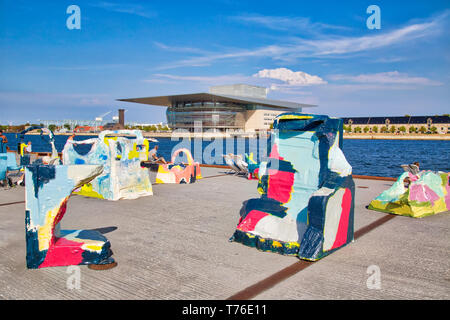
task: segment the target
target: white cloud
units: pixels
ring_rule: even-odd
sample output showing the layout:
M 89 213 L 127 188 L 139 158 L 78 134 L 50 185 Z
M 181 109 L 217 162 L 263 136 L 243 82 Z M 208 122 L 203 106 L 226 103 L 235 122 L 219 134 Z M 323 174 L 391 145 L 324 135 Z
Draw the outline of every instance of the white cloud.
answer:
M 302 94 L 299 90 L 300 87 L 324 84 L 328 83 L 318 76 L 308 74 L 301 71 L 296 71 L 296 72 L 286 68 L 279 68 L 275 69 L 264 69 L 251 76 L 240 74 L 235 74 L 211 76 L 185 75 L 163 74 L 162 73 L 154 74 L 152 78 L 143 80 L 144 82 L 155 83 L 181 83 L 197 83 L 203 86 L 230 84 L 243 83 L 264 86 L 270 88 L 270 90 L 288 93 Z
M 389 72 L 385 72 L 370 74 L 363 74 L 354 76 L 352 75 L 343 75 L 341 74 L 328 76 L 332 80 L 338 81 L 342 80 L 357 83 L 385 84 L 397 84 L 412 85 L 410 84 L 420 85 L 437 86 L 443 83 L 436 81 L 423 77 L 416 77 L 410 76 L 405 73 L 401 73 L 397 71 L 391 71 Z
M 153 18 L 157 16 L 155 12 L 147 10 L 146 8 L 139 4 L 125 3 L 127 4 L 120 4 L 103 1 L 97 3 L 89 4 L 94 7 L 98 7 L 106 10 L 119 13 L 123 13 L 135 15 L 140 16 L 146 18 Z
M 168 69 L 187 66 L 207 66 L 217 61 L 234 59 L 251 58 L 270 58 L 274 60 L 289 62 L 295 61 L 300 58 L 309 57 L 324 58 L 341 56 L 360 53 L 388 47 L 403 45 L 408 42 L 419 39 L 426 39 L 440 31 L 445 29 L 445 23 L 448 19 L 450 11 L 446 11 L 440 15 L 431 19 L 427 22 L 411 24 L 395 30 L 389 31 L 382 30 L 374 35 L 369 35 L 357 37 L 328 35 L 314 39 L 294 38 L 290 38 L 288 44 L 275 44 L 249 49 L 239 49 L 231 48 L 224 52 L 210 52 L 193 57 L 170 63 L 159 68 L 160 69 Z M 171 49 L 167 46 L 166 50 Z
M 267 78 L 280 80 L 284 82 L 290 86 L 304 86 L 325 84 L 328 83 L 318 76 L 308 74 L 304 72 L 300 71 L 293 71 L 289 69 L 285 68 L 278 68 L 276 69 L 264 69 L 255 74 L 254 77 L 263 78 Z M 276 89 L 277 85 L 273 85 L 272 89 Z
M 146 82 L 153 82 L 165 79 L 169 80 L 180 81 L 187 81 L 204 83 L 213 85 L 218 84 L 225 84 L 243 82 L 248 82 L 252 78 L 247 76 L 239 74 L 224 75 L 214 76 L 195 76 L 189 75 L 185 76 L 181 75 L 163 74 L 153 74 L 155 78 L 143 80 Z
M 300 32 L 309 32 L 318 33 L 318 32 L 326 29 L 331 30 L 351 30 L 351 28 L 343 26 L 333 25 L 317 22 L 311 22 L 310 18 L 304 17 L 286 17 L 274 16 L 252 15 L 240 15 L 231 17 L 231 19 L 242 23 L 246 23 L 257 24 L 273 30 L 290 30 Z

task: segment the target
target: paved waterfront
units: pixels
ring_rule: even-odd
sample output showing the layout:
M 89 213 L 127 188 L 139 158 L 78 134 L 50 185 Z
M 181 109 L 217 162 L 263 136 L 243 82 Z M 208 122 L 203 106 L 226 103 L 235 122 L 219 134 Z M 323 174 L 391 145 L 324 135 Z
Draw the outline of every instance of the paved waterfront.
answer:
M 96 271 L 81 265 L 81 288 L 69 290 L 66 284 L 69 276 L 67 267 L 48 268 L 36 270 L 26 270 L 25 253 L 24 203 L 0 206 L 0 299 L 225 299 L 297 262 L 297 258 L 259 251 L 228 240 L 236 227 L 242 202 L 252 197 L 258 197 L 256 182 L 233 176 L 222 176 L 224 169 L 202 168 L 204 179 L 190 185 L 153 185 L 154 196 L 116 202 L 76 196 L 69 200 L 67 212 L 62 222 L 63 229 L 100 229 L 110 241 L 118 266 L 112 270 Z M 254 299 L 450 299 L 450 212 L 420 219 L 397 216 L 358 238 L 355 242 L 258 294 Z M 356 179 L 355 231 L 356 231 L 388 215 L 365 209 L 371 199 L 390 186 L 392 182 Z M 0 204 L 24 201 L 24 188 L 17 187 L 9 190 L 0 189 Z M 369 276 L 366 269 L 371 265 L 377 265 L 381 272 L 381 290 L 368 289 L 366 283 Z

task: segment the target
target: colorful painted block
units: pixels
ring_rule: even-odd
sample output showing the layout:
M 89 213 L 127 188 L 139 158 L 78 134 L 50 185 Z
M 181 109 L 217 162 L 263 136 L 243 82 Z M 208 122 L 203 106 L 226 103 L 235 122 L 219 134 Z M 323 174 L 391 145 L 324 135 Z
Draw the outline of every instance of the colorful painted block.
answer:
M 391 187 L 383 192 L 370 203 L 368 208 L 373 210 L 419 218 L 450 210 L 450 174 L 443 172 L 421 171 L 416 175 L 409 172 L 404 172 Z
M 7 169 L 7 161 L 8 157 L 6 152 L 4 153 L 0 153 L 0 181 L 6 179 Z
M 152 187 L 148 170 L 140 166 L 140 162 L 148 159 L 149 141 L 143 138 L 141 131 L 137 130 L 118 130 L 116 131 L 102 131 L 99 135 L 99 137 L 80 141 L 75 141 L 69 138 L 63 150 L 63 163 L 67 165 L 88 164 L 95 164 L 102 165 L 104 169 L 102 174 L 91 182 L 85 185 L 74 193 L 85 196 L 111 200 L 128 199 L 135 199 L 142 196 L 153 195 Z M 91 145 L 91 148 L 87 154 L 80 154 L 75 148 L 75 146 L 81 144 Z
M 173 155 L 170 163 L 164 164 L 160 164 L 158 167 L 158 171 L 156 177 L 156 183 L 174 183 L 181 184 L 194 183 L 197 179 L 201 179 L 202 177 L 199 163 L 194 161 L 192 155 L 188 149 L 183 148 L 175 151 Z M 177 156 L 183 152 L 187 157 L 188 163 L 176 163 Z
M 99 232 L 91 230 L 61 230 L 61 220 L 65 213 L 68 200 L 73 190 L 90 181 L 102 173 L 102 165 L 31 165 L 25 167 L 26 193 L 26 260 L 28 268 L 33 269 L 46 267 L 91 264 L 108 264 L 115 261 L 111 257 L 110 242 Z
M 28 145 L 24 143 L 25 133 L 38 129 L 41 130 L 41 138 L 44 133 L 49 134 L 49 144 L 50 142 L 52 152 L 50 156 L 45 156 L 41 158 L 38 158 L 36 163 L 40 163 L 58 165 L 60 164 L 60 161 L 57 150 L 55 146 L 55 138 L 53 132 L 49 129 L 39 125 L 31 126 L 21 132 L 20 133 L 18 148 L 20 159 L 20 166 L 25 166 L 30 164 L 30 155 L 25 154 L 25 149 Z
M 245 161 L 248 165 L 248 179 L 251 180 L 257 180 L 258 178 L 259 166 L 260 164 L 254 160 L 253 155 L 253 153 L 248 154 L 245 154 Z
M 288 255 L 295 255 L 302 259 L 313 261 L 320 259 L 352 241 L 354 232 L 354 183 L 351 175 L 352 169 L 341 150 L 342 144 L 343 120 L 326 116 L 295 113 L 284 113 L 275 119 L 271 150 L 268 161 L 260 163 L 258 188 L 261 198 L 247 200 L 241 211 L 241 217 L 235 232 L 230 240 L 263 250 Z

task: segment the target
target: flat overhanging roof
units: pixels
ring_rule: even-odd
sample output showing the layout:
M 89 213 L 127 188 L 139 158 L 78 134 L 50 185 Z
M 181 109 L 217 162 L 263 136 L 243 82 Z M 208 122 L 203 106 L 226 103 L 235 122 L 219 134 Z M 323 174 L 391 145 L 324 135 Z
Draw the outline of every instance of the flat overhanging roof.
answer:
M 256 104 L 274 108 L 291 109 L 295 109 L 307 107 L 317 107 L 317 105 L 305 104 L 292 102 L 250 97 L 217 94 L 205 93 L 195 93 L 189 94 L 163 96 L 147 97 L 139 98 L 117 99 L 117 101 L 131 102 L 151 105 L 171 107 L 174 102 L 199 102 L 203 101 L 224 102 L 231 102 L 245 104 Z

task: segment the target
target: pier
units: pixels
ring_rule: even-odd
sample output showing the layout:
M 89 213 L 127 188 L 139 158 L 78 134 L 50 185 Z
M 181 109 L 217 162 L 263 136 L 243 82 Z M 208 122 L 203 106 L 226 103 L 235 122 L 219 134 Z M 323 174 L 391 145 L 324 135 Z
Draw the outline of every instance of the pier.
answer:
M 243 201 L 259 196 L 256 189 L 257 181 L 226 174 L 226 168 L 202 166 L 202 174 L 204 178 L 191 185 L 153 184 L 154 195 L 133 200 L 108 201 L 74 195 L 70 198 L 62 226 L 68 229 L 95 229 L 106 235 L 110 242 L 118 267 L 104 271 L 91 270 L 86 266 L 80 266 L 80 289 L 68 289 L 67 283 L 69 275 L 67 266 L 29 270 L 25 262 L 24 187 L 17 187 L 0 191 L 0 299 L 199 299 L 282 299 L 450 299 L 450 240 L 450 213 L 446 212 L 420 219 L 391 215 L 365 209 L 370 201 L 393 183 L 391 179 L 374 179 L 354 176 L 356 185 L 355 220 L 355 241 L 318 262 L 306 262 L 294 257 L 259 251 L 228 240 L 235 230 Z M 369 288 L 370 266 L 378 266 L 380 271 L 380 289 Z

